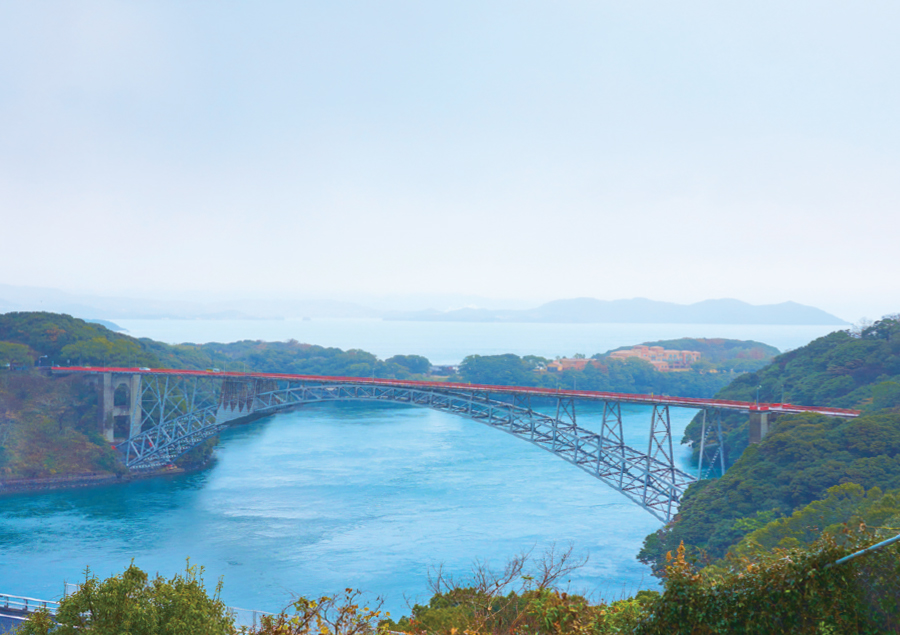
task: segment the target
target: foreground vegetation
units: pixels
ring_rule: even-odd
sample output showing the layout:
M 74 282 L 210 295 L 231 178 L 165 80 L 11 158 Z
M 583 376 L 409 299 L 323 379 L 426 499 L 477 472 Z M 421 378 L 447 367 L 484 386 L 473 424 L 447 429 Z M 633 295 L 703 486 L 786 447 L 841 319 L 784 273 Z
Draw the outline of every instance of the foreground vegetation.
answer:
M 89 573 L 79 590 L 62 601 L 55 623 L 48 613 L 35 613 L 18 631 L 23 635 L 75 634 L 96 635 L 223 635 L 241 632 L 262 635 L 378 635 L 390 632 L 437 635 L 600 635 L 629 633 L 659 635 L 740 633 L 766 635 L 774 633 L 815 634 L 867 634 L 900 632 L 900 605 L 895 585 L 900 573 L 900 546 L 895 545 L 834 567 L 836 560 L 875 541 L 877 535 L 863 525 L 823 535 L 806 548 L 794 547 L 737 558 L 698 572 L 686 559 L 683 547 L 670 554 L 663 593 L 645 591 L 612 603 L 594 603 L 565 589 L 566 576 L 584 562 L 572 557 L 572 551 L 550 551 L 535 560 L 527 554 L 513 559 L 499 572 L 479 563 L 466 580 L 454 580 L 439 573 L 432 579 L 433 596 L 427 604 L 413 606 L 410 615 L 395 621 L 381 611 L 378 598 L 367 604 L 363 595 L 349 588 L 339 595 L 311 599 L 300 598 L 280 614 L 265 617 L 256 630 L 238 629 L 220 597 L 221 581 L 211 595 L 205 590 L 201 570 L 188 566 L 186 573 L 166 580 L 158 576 L 152 580 L 133 564 L 120 575 L 101 581 Z

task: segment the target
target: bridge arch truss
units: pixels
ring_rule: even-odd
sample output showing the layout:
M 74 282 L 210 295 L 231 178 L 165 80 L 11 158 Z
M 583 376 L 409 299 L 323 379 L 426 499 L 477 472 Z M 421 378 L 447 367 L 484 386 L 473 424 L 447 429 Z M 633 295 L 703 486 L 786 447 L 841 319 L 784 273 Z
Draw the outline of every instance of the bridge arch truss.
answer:
M 696 478 L 675 468 L 668 405 L 653 405 L 649 451 L 643 452 L 625 445 L 622 429 L 621 404 L 613 401 L 605 402 L 601 430 L 596 432 L 579 427 L 576 421 L 575 398 L 557 397 L 555 416 L 533 410 L 529 395 L 494 395 L 480 391 L 426 387 L 421 388 L 363 383 L 338 383 L 249 378 L 222 378 L 144 375 L 142 390 L 142 430 L 119 445 L 126 465 L 133 470 L 155 469 L 167 464 L 234 423 L 298 408 L 311 403 L 346 401 L 388 402 L 428 408 L 472 419 L 531 443 L 573 464 L 622 494 L 664 522 L 670 521 L 687 486 Z

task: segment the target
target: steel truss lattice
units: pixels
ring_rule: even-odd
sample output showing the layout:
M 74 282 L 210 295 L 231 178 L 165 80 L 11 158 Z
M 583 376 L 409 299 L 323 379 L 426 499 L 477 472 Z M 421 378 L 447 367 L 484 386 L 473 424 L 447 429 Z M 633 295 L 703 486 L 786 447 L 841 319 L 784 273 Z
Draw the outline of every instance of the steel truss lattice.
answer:
M 716 437 L 714 443 L 710 444 L 709 436 L 712 432 L 707 425 L 707 410 L 704 408 L 702 416 L 700 450 L 699 450 L 697 479 L 700 480 L 709 477 L 718 459 L 720 466 L 720 475 L 724 475 L 726 468 L 726 463 L 725 446 L 721 422 L 722 416 L 721 410 L 713 410 L 713 416 L 716 432 Z M 711 458 L 707 461 L 707 455 L 711 446 L 716 449 Z M 709 465 L 704 473 L 704 463 Z
M 172 376 L 143 376 L 141 396 L 141 433 L 132 436 L 120 447 L 126 466 L 135 469 L 146 469 L 167 464 L 208 438 L 217 434 L 216 424 L 221 382 L 211 378 Z M 155 457 L 152 461 L 147 462 L 146 457 Z
M 237 419 L 262 416 L 316 402 L 347 401 L 380 401 L 421 406 L 470 418 L 532 443 L 575 465 L 624 495 L 665 523 L 671 519 L 686 488 L 696 479 L 674 467 L 671 434 L 667 406 L 654 407 L 649 452 L 643 453 L 624 444 L 622 429 L 621 405 L 617 402 L 605 402 L 602 428 L 599 434 L 580 427 L 576 424 L 575 403 L 571 398 L 558 398 L 556 417 L 533 411 L 529 398 L 516 396 L 507 401 L 480 392 L 460 390 L 423 389 L 365 384 L 332 384 L 289 380 L 177 378 L 144 376 L 143 405 L 144 411 L 142 432 L 127 440 L 124 450 L 125 465 L 136 470 L 159 468 L 219 432 Z

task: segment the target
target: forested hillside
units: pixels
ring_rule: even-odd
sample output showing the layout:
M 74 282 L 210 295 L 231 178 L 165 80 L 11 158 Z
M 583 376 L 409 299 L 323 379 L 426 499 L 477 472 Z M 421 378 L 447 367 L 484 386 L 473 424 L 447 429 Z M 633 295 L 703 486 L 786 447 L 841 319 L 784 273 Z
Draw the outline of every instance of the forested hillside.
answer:
M 139 341 L 126 335 L 114 332 L 101 325 L 87 322 L 67 315 L 39 312 L 21 312 L 0 315 L 0 364 L 13 363 L 32 365 L 39 360 L 41 365 L 79 363 L 100 365 L 104 364 L 129 367 L 158 365 L 159 360 Z M 15 350 L 17 354 L 11 355 L 3 352 Z
M 734 548 L 735 554 L 741 557 L 754 557 L 760 553 L 779 548 L 790 548 L 809 545 L 818 540 L 823 532 L 838 539 L 847 524 L 857 527 L 863 524 L 882 536 L 896 535 L 900 530 L 900 488 L 884 491 L 876 486 L 867 490 L 855 483 L 847 483 L 828 488 L 825 497 L 796 510 L 790 516 L 774 519 L 772 513 L 759 514 L 754 521 L 762 526 L 743 537 Z M 766 519 L 769 523 L 762 525 Z
M 814 415 L 785 415 L 772 422 L 768 436 L 759 444 L 746 449 L 721 479 L 702 481 L 688 489 L 674 523 L 648 537 L 639 558 L 661 569 L 665 554 L 685 542 L 690 556 L 699 560 L 721 557 L 745 536 L 827 495 L 829 488 L 853 482 L 865 490 L 900 489 L 900 320 L 888 317 L 857 334 L 839 332 L 820 338 L 807 346 L 780 356 L 759 372 L 741 376 L 716 395 L 722 398 L 752 400 L 759 385 L 761 401 L 779 401 L 782 388 L 785 392 L 784 402 L 864 408 L 863 417 L 844 420 Z M 727 418 L 729 433 L 726 443 L 733 452 L 746 446 L 747 418 L 743 415 Z M 688 437 L 696 438 L 696 428 L 688 430 Z
M 489 356 L 467 356 L 460 366 L 459 372 L 463 381 L 494 385 L 510 385 L 573 388 L 585 390 L 650 394 L 668 394 L 689 397 L 709 397 L 735 377 L 733 373 L 711 373 L 698 371 L 676 372 L 659 372 L 650 363 L 637 358 L 596 360 L 599 365 L 587 364 L 583 370 L 570 369 L 560 372 L 540 372 L 535 369 L 546 364 L 552 360 L 540 357 L 508 354 Z
M 219 368 L 223 370 L 296 373 L 305 374 L 400 378 L 428 371 L 429 363 L 426 358 L 414 355 L 398 355 L 383 361 L 364 351 L 329 348 L 295 342 L 274 342 L 246 341 L 224 344 L 215 343 L 170 345 L 145 338 L 137 339 L 67 315 L 37 312 L 0 314 L 0 366 L 10 363 L 14 365 L 79 365 L 189 369 Z
M 758 397 L 760 402 L 817 405 L 873 410 L 900 405 L 900 321 L 895 317 L 888 317 L 859 332 L 838 331 L 817 339 L 806 346 L 777 356 L 769 365 L 755 372 L 740 375 L 715 394 L 716 398 L 753 401 Z M 723 427 L 730 456 L 736 459 L 747 446 L 748 432 L 748 418 L 740 413 L 723 416 Z M 698 448 L 701 428 L 699 415 L 687 428 L 684 438 Z

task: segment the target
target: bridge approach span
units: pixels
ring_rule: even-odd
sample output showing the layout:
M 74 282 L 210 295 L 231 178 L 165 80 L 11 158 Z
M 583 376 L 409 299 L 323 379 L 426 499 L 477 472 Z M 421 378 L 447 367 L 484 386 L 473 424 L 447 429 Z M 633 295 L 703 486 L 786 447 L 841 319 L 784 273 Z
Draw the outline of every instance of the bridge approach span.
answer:
M 127 430 L 115 435 L 111 421 L 107 430 L 130 470 L 147 470 L 164 466 L 232 424 L 317 402 L 338 401 L 382 401 L 425 407 L 470 418 L 535 444 L 580 468 L 620 492 L 664 522 L 671 519 L 686 488 L 696 478 L 675 467 L 669 407 L 756 412 L 816 412 L 830 416 L 856 416 L 858 412 L 839 409 L 632 394 L 454 383 L 277 374 L 129 368 L 53 367 L 54 373 L 74 373 L 100 376 L 106 401 L 111 401 L 112 390 L 140 386 L 130 403 L 106 404 L 101 408 L 107 421 L 118 413 Z M 649 446 L 646 453 L 630 447 L 623 442 L 621 403 L 652 406 Z M 594 432 L 577 426 L 575 406 L 578 399 L 603 402 L 602 429 Z M 554 414 L 541 413 L 532 408 L 532 398 L 555 404 Z M 720 427 L 718 436 L 711 444 L 725 469 L 724 448 Z

